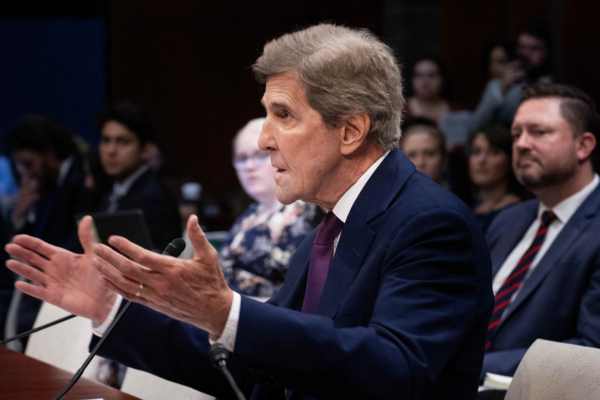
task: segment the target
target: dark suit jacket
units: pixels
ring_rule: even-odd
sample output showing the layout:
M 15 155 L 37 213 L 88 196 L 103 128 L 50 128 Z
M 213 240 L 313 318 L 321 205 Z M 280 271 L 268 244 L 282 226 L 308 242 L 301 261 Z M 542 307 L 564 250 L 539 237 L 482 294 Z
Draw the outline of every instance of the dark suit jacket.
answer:
M 600 219 L 598 215 L 600 208 L 600 186 L 592 192 L 567 223 L 523 285 L 517 297 L 509 307 L 506 316 L 499 326 L 490 352 L 485 355 L 483 371 L 512 376 L 528 348 L 537 338 L 600 348 Z M 538 200 L 531 200 L 507 209 L 496 217 L 488 232 L 488 241 L 490 245 L 494 277 L 510 253 L 514 249 L 536 217 L 539 204 Z
M 122 210 L 141 209 L 145 217 L 153 244 L 155 249 L 161 251 L 175 238 L 181 237 L 182 233 L 181 219 L 178 209 L 177 201 L 166 186 L 160 182 L 153 171 L 149 169 L 144 173 L 134 182 L 125 196 L 119 200 L 117 209 Z M 108 206 L 108 194 L 103 200 L 101 209 L 106 210 Z
M 493 304 L 489 255 L 484 238 L 472 213 L 462 202 L 421 174 L 405 156 L 395 149 L 382 163 L 367 183 L 353 206 L 343 229 L 329 272 L 316 315 L 299 313 L 304 295 L 310 254 L 316 230 L 302 243 L 293 257 L 282 289 L 266 304 L 243 297 L 235 348 L 229 363 L 232 373 L 252 399 L 283 399 L 288 388 L 287 398 L 331 398 L 475 399 L 487 327 Z M 133 306 L 102 347 L 102 355 L 215 395 L 232 397 L 222 377 L 211 368 L 207 360 L 208 340 L 205 332 L 140 306 Z
M 77 252 L 82 251 L 77 236 L 76 216 L 79 212 L 83 193 L 83 185 L 85 176 L 80 158 L 74 158 L 64 181 L 51 192 L 40 192 L 40 198 L 36 204 L 36 219 L 34 224 L 27 224 L 20 233 L 25 233 L 39 238 L 53 245 Z

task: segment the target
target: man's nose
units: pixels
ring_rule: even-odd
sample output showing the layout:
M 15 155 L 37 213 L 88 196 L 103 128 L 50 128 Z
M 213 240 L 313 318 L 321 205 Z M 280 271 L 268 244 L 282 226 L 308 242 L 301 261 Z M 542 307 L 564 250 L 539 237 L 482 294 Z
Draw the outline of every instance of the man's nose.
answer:
M 525 132 L 522 132 L 517 139 L 513 144 L 513 148 L 518 150 L 529 149 L 531 146 L 531 139 L 529 135 Z
M 258 145 L 260 149 L 264 151 L 268 151 L 275 150 L 277 146 L 276 142 L 272 133 L 274 128 L 269 120 L 268 116 L 263 125 L 258 141 Z

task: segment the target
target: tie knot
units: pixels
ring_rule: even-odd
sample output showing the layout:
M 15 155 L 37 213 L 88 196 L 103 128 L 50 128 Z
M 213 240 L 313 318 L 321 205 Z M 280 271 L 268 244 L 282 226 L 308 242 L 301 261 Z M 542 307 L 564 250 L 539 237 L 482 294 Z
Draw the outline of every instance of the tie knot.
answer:
M 549 227 L 549 226 L 556 218 L 556 216 L 553 211 L 549 210 L 545 211 L 544 211 L 541 217 L 541 220 L 545 227 Z
M 316 238 L 314 244 L 332 244 L 337 236 L 339 235 L 344 225 L 344 223 L 340 220 L 337 217 L 333 212 L 329 211 L 324 218 L 321 224 Z

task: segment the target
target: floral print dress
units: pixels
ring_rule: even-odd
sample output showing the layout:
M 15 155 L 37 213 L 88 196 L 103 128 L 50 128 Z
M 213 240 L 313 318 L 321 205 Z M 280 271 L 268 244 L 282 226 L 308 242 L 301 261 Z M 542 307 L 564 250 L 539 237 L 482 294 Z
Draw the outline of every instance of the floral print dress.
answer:
M 252 204 L 236 221 L 219 255 L 221 267 L 231 289 L 241 294 L 259 297 L 271 297 L 282 285 L 286 274 L 290 258 L 307 234 L 313 229 L 312 222 L 315 215 L 316 206 L 299 201 L 289 205 L 283 206 L 274 212 L 261 218 L 260 205 L 256 203 Z

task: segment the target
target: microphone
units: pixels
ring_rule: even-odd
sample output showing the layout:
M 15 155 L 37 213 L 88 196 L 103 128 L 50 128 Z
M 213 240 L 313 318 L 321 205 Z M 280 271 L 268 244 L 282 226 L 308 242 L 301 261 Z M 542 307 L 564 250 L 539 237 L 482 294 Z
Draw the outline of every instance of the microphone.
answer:
M 49 323 L 30 330 L 6 339 L 1 341 L 0 342 L 0 346 L 3 346 L 8 343 L 28 336 L 32 334 L 48 328 L 76 317 L 76 315 L 72 314 L 71 315 L 58 319 Z M 178 238 L 172 241 L 165 249 L 161 254 L 170 256 L 177 257 L 182 253 L 186 246 L 185 240 Z
M 244 394 L 240 390 L 232 376 L 227 368 L 227 361 L 229 357 L 229 351 L 220 343 L 215 343 L 210 347 L 209 354 L 209 358 L 214 368 L 218 370 L 223 373 L 232 389 L 236 395 L 239 400 L 246 400 Z
M 102 337 L 78 371 L 74 375 L 68 385 L 52 400 L 61 400 L 77 382 L 103 343 L 116 325 L 128 309 L 133 302 L 128 301 L 109 326 Z M 185 241 L 180 238 L 176 238 L 166 247 L 162 254 L 174 257 L 178 257 L 182 253 L 186 246 Z
M 162 255 L 166 255 L 174 257 L 179 257 L 183 251 L 185 249 L 186 245 L 185 241 L 181 238 L 177 238 L 167 245 L 167 246 L 162 253 Z

